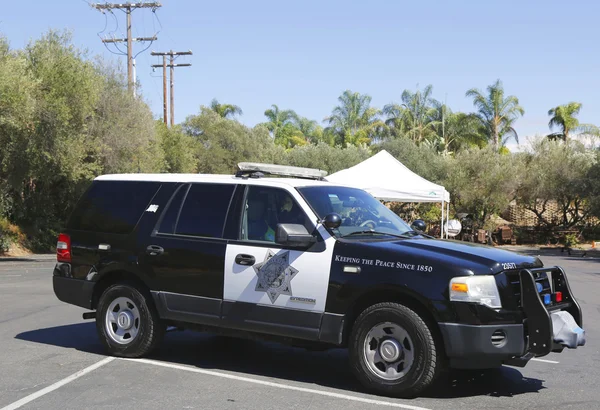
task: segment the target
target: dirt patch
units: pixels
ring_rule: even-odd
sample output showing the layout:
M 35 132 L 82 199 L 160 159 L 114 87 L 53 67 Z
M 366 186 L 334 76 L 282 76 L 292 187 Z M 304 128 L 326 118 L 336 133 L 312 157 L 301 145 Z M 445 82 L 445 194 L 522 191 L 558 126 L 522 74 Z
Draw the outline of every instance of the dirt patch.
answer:
M 12 243 L 9 248 L 8 252 L 3 252 L 5 253 L 0 252 L 0 256 L 7 257 L 20 257 L 29 256 L 33 254 L 30 250 L 17 243 Z

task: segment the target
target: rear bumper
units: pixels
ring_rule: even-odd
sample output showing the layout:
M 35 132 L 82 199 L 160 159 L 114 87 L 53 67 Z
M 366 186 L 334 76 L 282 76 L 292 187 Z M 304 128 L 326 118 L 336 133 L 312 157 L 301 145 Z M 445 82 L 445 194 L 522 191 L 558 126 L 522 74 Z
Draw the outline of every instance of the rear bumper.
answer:
M 523 366 L 532 358 L 546 355 L 551 352 L 561 352 L 564 348 L 564 339 L 570 339 L 557 334 L 565 331 L 569 337 L 582 332 L 576 343 L 571 343 L 570 349 L 585 344 L 585 337 L 582 328 L 582 315 L 580 307 L 572 294 L 564 271 L 558 268 L 553 277 L 554 289 L 563 293 L 564 302 L 547 308 L 537 291 L 534 273 L 539 269 L 523 270 L 519 273 L 521 292 L 521 306 L 524 318 L 524 323 L 492 325 L 469 325 L 457 323 L 439 323 L 445 346 L 446 354 L 450 360 L 450 366 L 457 368 L 486 368 L 499 366 L 503 364 Z M 572 329 L 553 329 L 552 311 L 563 311 L 571 315 Z
M 92 301 L 94 286 L 94 282 L 78 279 L 69 278 L 60 276 L 53 276 L 53 287 L 55 295 L 60 301 L 88 309 L 92 309 Z

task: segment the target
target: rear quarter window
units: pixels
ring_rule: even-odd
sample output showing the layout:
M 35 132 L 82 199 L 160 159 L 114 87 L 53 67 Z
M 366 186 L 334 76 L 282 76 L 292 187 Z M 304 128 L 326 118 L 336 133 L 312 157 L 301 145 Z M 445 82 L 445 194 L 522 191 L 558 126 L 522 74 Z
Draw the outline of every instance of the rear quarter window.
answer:
M 71 216 L 67 225 L 69 229 L 76 230 L 118 234 L 128 234 L 132 232 L 143 214 L 150 204 L 154 196 L 160 187 L 161 182 L 141 181 L 94 181 L 91 186 L 81 199 Z

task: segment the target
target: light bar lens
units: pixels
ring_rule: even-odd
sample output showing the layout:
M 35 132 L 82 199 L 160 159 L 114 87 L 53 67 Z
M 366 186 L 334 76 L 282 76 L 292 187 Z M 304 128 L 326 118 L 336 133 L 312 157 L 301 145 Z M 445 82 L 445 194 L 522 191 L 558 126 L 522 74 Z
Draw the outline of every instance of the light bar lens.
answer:
M 498 309 L 502 307 L 499 293 L 494 276 L 488 275 L 479 275 L 475 276 L 456 277 L 451 279 L 450 284 L 450 301 L 478 303 L 487 306 L 491 308 Z
M 322 178 L 326 176 L 328 172 L 318 169 L 308 168 L 270 164 L 245 162 L 237 163 L 240 171 L 252 171 L 263 172 L 274 175 L 297 177 Z

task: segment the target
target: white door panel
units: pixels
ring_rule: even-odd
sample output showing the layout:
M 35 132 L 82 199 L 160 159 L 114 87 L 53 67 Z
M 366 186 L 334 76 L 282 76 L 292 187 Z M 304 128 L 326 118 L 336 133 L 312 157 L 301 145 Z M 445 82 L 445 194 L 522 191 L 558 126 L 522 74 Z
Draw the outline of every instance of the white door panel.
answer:
M 306 252 L 280 248 L 277 244 L 267 247 L 261 247 L 249 245 L 232 244 L 227 246 L 225 261 L 224 292 L 224 300 L 243 302 L 296 309 L 324 312 L 325 308 L 332 256 L 335 239 L 330 237 L 326 230 L 320 225 L 319 231 L 325 240 L 326 248 L 323 252 Z M 253 266 L 240 265 L 234 261 L 238 254 L 251 255 L 256 259 Z

